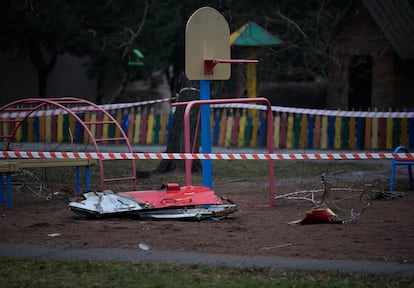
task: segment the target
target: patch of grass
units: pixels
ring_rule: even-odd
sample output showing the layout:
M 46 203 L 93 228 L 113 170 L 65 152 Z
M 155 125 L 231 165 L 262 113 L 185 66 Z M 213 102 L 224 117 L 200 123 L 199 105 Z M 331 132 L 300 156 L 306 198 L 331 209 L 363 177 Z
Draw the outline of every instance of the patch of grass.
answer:
M 327 160 L 321 161 L 299 160 L 291 160 L 287 161 L 274 161 L 274 173 L 280 178 L 305 176 L 315 176 L 323 174 L 333 174 L 352 171 L 362 171 L 379 169 L 378 163 L 364 163 L 361 161 L 349 161 Z M 229 178 L 243 178 L 259 180 L 268 180 L 268 162 L 264 160 L 223 160 L 213 162 L 213 173 L 215 177 L 227 178 L 223 180 L 231 180 Z
M 324 173 L 328 175 L 352 171 L 360 171 L 375 170 L 385 164 L 378 161 L 359 161 L 323 160 L 319 161 L 303 160 L 287 160 L 285 161 L 274 161 L 274 170 L 276 177 L 281 178 L 298 177 L 317 176 Z M 213 178 L 215 183 L 244 180 L 264 181 L 268 181 L 268 161 L 264 160 L 213 160 Z M 70 186 L 73 191 L 75 184 L 75 173 L 74 169 L 68 168 L 60 168 L 52 169 L 47 168 L 43 169 L 32 169 L 28 175 L 26 175 L 26 180 L 20 175 L 16 175 L 16 179 L 21 182 L 34 183 L 44 183 L 44 190 L 48 189 L 48 193 L 58 190 L 60 186 Z M 149 177 L 138 177 L 137 182 L 138 189 L 159 189 L 162 184 L 171 183 L 185 184 L 185 172 L 178 168 L 171 172 L 165 173 L 150 173 L 159 166 L 160 160 L 136 160 L 136 167 L 137 171 L 144 171 Z M 105 161 L 104 166 L 106 178 L 110 178 L 123 177 L 131 175 L 131 160 L 117 160 L 115 161 Z M 113 187 L 107 182 L 106 187 L 115 191 L 129 191 L 132 187 L 132 182 L 128 181 L 124 182 L 114 182 Z M 92 190 L 99 189 L 99 166 L 93 166 L 90 171 Z M 202 172 L 196 172 L 191 174 L 191 181 L 193 185 L 202 185 Z
M 319 161 L 303 160 L 292 160 L 288 161 L 280 161 L 275 163 L 275 173 L 282 177 L 312 176 L 324 174 L 333 174 L 352 171 L 360 171 L 373 170 L 378 169 L 379 166 L 378 163 L 369 163 L 361 161 L 352 161 L 330 160 Z
M 412 278 L 383 275 L 349 273 L 305 272 L 290 271 L 268 268 L 240 268 L 214 267 L 199 265 L 155 264 L 131 263 L 112 261 L 90 261 L 19 259 L 0 257 L 0 287 L 133 287 L 263 287 L 393 287 L 409 287 L 412 283 Z

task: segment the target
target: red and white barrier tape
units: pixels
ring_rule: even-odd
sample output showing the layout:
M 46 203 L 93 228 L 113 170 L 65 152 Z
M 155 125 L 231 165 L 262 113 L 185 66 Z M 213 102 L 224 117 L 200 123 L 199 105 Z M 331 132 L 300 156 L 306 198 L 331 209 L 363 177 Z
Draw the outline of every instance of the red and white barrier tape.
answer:
M 313 115 L 327 116 L 350 117 L 356 117 L 379 118 L 414 118 L 414 112 L 382 112 L 360 111 L 351 111 L 329 110 L 316 109 L 300 108 L 287 107 L 279 106 L 272 106 L 272 111 L 275 112 Z M 218 108 L 233 108 L 250 109 L 265 110 L 268 108 L 264 105 L 252 104 L 244 104 L 231 103 L 227 104 L 217 104 L 211 105 L 211 107 Z
M 159 103 L 165 102 L 172 101 L 178 98 L 181 93 L 188 91 L 192 91 L 199 92 L 199 89 L 194 87 L 185 87 L 180 90 L 176 97 L 158 99 L 129 103 L 108 104 L 98 105 L 105 110 L 112 110 L 123 109 L 154 104 Z M 61 109 L 51 109 L 47 110 L 35 111 L 29 116 L 33 117 L 48 116 L 53 115 L 57 115 L 66 113 L 66 111 Z M 25 116 L 29 111 L 13 112 L 8 112 L 0 113 L 0 117 L 4 119 L 11 118 L 17 118 L 17 117 L 21 118 Z M 72 108 L 77 113 L 92 111 L 97 110 L 92 106 L 81 106 Z
M 39 159 L 43 158 L 48 159 L 90 159 L 113 160 L 138 159 L 155 160 L 169 159 L 174 160 L 198 159 L 203 160 L 207 159 L 216 160 L 354 160 L 391 159 L 395 158 L 406 161 L 414 161 L 414 153 L 326 153 L 265 153 L 261 154 L 231 153 L 122 153 L 100 152 L 52 152 L 30 151 L 0 151 L 0 158 L 30 158 Z
M 105 110 L 110 110 L 123 109 L 154 104 L 156 103 L 160 103 L 174 100 L 175 98 L 165 98 L 161 99 L 151 100 L 138 102 L 128 103 L 110 104 L 98 105 Z M 57 115 L 66 113 L 66 111 L 62 109 L 51 109 L 47 110 L 41 110 L 35 111 L 29 115 L 31 117 L 36 117 Z M 5 112 L 0 114 L 2 119 L 15 118 L 22 118 L 27 115 L 29 111 L 11 112 Z M 81 106 L 75 107 L 68 108 L 73 110 L 76 113 L 82 113 L 90 111 L 94 111 L 97 109 L 92 106 Z
M 414 112 L 382 112 L 360 111 L 347 111 L 331 110 L 315 109 L 301 108 L 277 106 L 272 106 L 272 112 L 288 113 L 313 115 L 328 116 L 347 117 L 382 118 L 414 118 Z M 171 101 L 176 99 L 176 97 L 171 98 L 165 98 L 138 102 L 128 103 L 110 104 L 100 105 L 100 107 L 106 110 L 110 110 L 123 109 Z M 264 105 L 236 103 L 231 103 L 227 104 L 215 104 L 210 106 L 213 108 L 231 108 L 248 109 L 265 110 L 268 108 Z M 34 111 L 30 116 L 36 117 L 63 114 L 65 111 L 61 109 L 53 109 L 49 110 Z M 28 112 L 23 111 L 19 112 L 5 112 L 0 114 L 0 117 L 4 119 L 9 118 L 24 117 Z M 72 108 L 76 112 L 86 112 L 95 110 L 95 108 L 91 106 L 82 106 L 80 107 Z M 183 88 L 178 95 L 185 91 L 200 91 L 196 88 L 191 87 L 189 88 Z

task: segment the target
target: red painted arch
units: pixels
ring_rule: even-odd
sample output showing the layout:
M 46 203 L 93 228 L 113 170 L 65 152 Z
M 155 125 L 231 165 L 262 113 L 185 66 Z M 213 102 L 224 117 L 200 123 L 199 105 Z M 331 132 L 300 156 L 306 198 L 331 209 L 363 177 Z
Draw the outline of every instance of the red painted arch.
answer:
M 96 152 L 101 152 L 99 145 L 102 142 L 118 141 L 126 145 L 128 152 L 132 153 L 133 151 L 126 134 L 120 125 L 113 116 L 101 107 L 90 101 L 73 97 L 63 97 L 61 98 L 29 98 L 15 101 L 0 107 L 0 123 L 14 123 L 12 131 L 9 135 L 0 135 L 0 141 L 7 140 L 6 150 L 9 150 L 19 128 L 28 118 L 35 115 L 39 112 L 52 113 L 51 107 L 55 107 L 67 113 L 77 121 L 82 127 L 94 147 Z M 108 138 L 104 139 L 95 137 L 92 132 L 89 125 L 103 125 L 106 124 L 113 124 L 120 133 L 120 138 Z M 100 181 L 100 189 L 104 190 L 105 182 L 131 180 L 133 185 L 133 189 L 136 190 L 136 171 L 135 160 L 131 160 L 132 175 L 128 177 L 105 179 L 103 160 L 99 159 Z M 77 115 L 84 112 L 94 112 L 101 113 L 107 117 L 109 121 L 98 120 L 93 122 L 87 122 Z M 104 117 L 96 117 L 101 120 Z M 18 115 L 21 117 L 16 117 Z

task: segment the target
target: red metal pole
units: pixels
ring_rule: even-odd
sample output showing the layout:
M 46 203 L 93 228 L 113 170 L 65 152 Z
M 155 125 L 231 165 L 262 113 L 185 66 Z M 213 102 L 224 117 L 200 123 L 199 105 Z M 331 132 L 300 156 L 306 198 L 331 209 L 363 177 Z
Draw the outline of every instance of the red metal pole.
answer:
M 243 103 L 255 102 L 258 103 L 264 103 L 267 108 L 267 139 L 268 153 L 271 154 L 274 152 L 273 131 L 273 114 L 271 109 L 271 105 L 268 99 L 260 97 L 258 98 L 246 98 L 224 99 L 196 100 L 189 102 L 180 102 L 172 104 L 174 106 L 186 106 L 184 116 L 184 129 L 185 153 L 190 153 L 190 113 L 191 109 L 194 105 L 215 104 Z M 271 206 L 275 206 L 275 196 L 274 159 L 268 159 L 269 187 L 269 201 Z M 186 185 L 189 186 L 191 185 L 191 159 L 185 159 L 186 168 L 185 166 L 186 176 Z

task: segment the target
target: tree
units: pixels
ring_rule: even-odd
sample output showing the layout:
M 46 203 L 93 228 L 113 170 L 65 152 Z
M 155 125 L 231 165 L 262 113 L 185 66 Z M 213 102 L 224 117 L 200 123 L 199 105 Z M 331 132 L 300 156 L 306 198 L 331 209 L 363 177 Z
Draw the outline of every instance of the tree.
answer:
M 80 56 L 87 56 L 91 59 L 88 69 L 88 73 L 91 78 L 97 78 L 97 92 L 96 103 L 102 103 L 104 96 L 104 87 L 107 79 L 120 79 L 120 83 L 112 102 L 118 99 L 122 94 L 129 79 L 129 71 L 127 65 L 127 57 L 131 51 L 141 31 L 146 20 L 148 9 L 148 1 L 133 1 L 129 0 L 115 1 L 95 1 L 74 1 L 72 2 L 78 14 L 79 22 L 76 39 L 71 47 L 69 47 L 68 52 Z
M 173 0 L 121 0 L 117 1 L 107 0 L 92 0 L 88 1 L 78 0 L 39 0 L 35 1 L 19 0 L 1 1 L 0 8 L 2 36 L 0 40 L 0 50 L 14 53 L 20 58 L 29 57 L 38 74 L 39 97 L 47 97 L 47 77 L 54 67 L 59 54 L 67 53 L 79 56 L 86 56 L 90 58 L 89 75 L 98 79 L 97 98 L 98 103 L 103 101 L 103 88 L 108 79 L 120 79 L 119 87 L 109 102 L 114 102 L 120 99 L 126 85 L 131 79 L 147 77 L 154 70 L 165 70 L 169 63 L 175 43 L 175 36 L 179 33 L 178 28 L 181 21 Z M 137 47 L 144 53 L 146 62 L 143 69 L 130 69 L 127 64 L 127 59 L 132 49 Z
M 166 153 L 171 153 L 184 152 L 184 120 L 183 122 L 184 116 L 185 106 L 180 106 L 175 109 L 170 136 L 169 134 L 168 143 L 166 149 Z M 195 147 L 194 151 L 190 151 L 196 153 L 198 152 L 199 137 L 195 137 L 196 126 L 200 108 L 197 106 L 190 111 L 190 139 L 191 147 Z M 163 159 L 155 170 L 155 172 L 162 173 L 173 171 L 177 168 L 184 170 L 184 164 L 185 160 L 179 160 Z M 193 89 L 189 89 L 183 88 L 177 95 L 177 102 L 186 102 L 199 99 L 199 93 Z M 192 171 L 199 171 L 201 167 L 201 161 L 195 159 L 192 163 Z M 187 81 L 185 86 L 194 88 L 195 84 L 194 81 Z
M 129 80 L 140 78 L 146 78 L 154 71 L 167 69 L 175 43 L 175 36 L 179 33 L 178 28 L 181 20 L 174 6 L 175 1 L 169 0 L 136 0 L 106 1 L 103 5 L 101 0 L 93 1 L 78 1 L 77 5 L 82 17 L 80 23 L 78 40 L 70 51 L 80 56 L 88 56 L 92 59 L 89 68 L 89 76 L 98 78 L 97 97 L 97 103 L 102 102 L 104 98 L 103 89 L 108 79 L 119 79 L 118 90 L 105 102 L 119 102 Z M 127 59 L 133 48 L 138 48 L 145 56 L 145 65 L 139 69 L 129 67 Z
M 278 36 L 285 41 L 285 47 L 281 49 L 270 48 L 262 51 L 262 56 L 273 65 L 259 66 L 260 72 L 264 80 L 268 74 L 267 80 L 278 80 L 278 77 L 286 77 L 286 74 L 291 73 L 291 78 L 295 80 L 310 80 L 319 79 L 323 81 L 327 81 L 327 75 L 328 65 L 334 61 L 337 56 L 337 48 L 332 41 L 332 34 L 341 19 L 348 8 L 352 1 L 325 0 L 312 0 L 308 1 L 293 0 L 289 1 L 279 1 L 273 5 L 265 12 L 262 10 L 259 20 L 264 27 Z
M 71 38 L 76 19 L 67 1 L 63 0 L 39 0 L 35 1 L 17 0 L 12 1 L 2 1 L 0 8 L 0 22 L 1 30 L 0 49 L 4 51 L 15 53 L 17 57 L 28 57 L 38 73 L 38 97 L 47 97 L 47 79 L 49 74 L 54 68 L 58 55 L 64 53 L 67 41 Z

